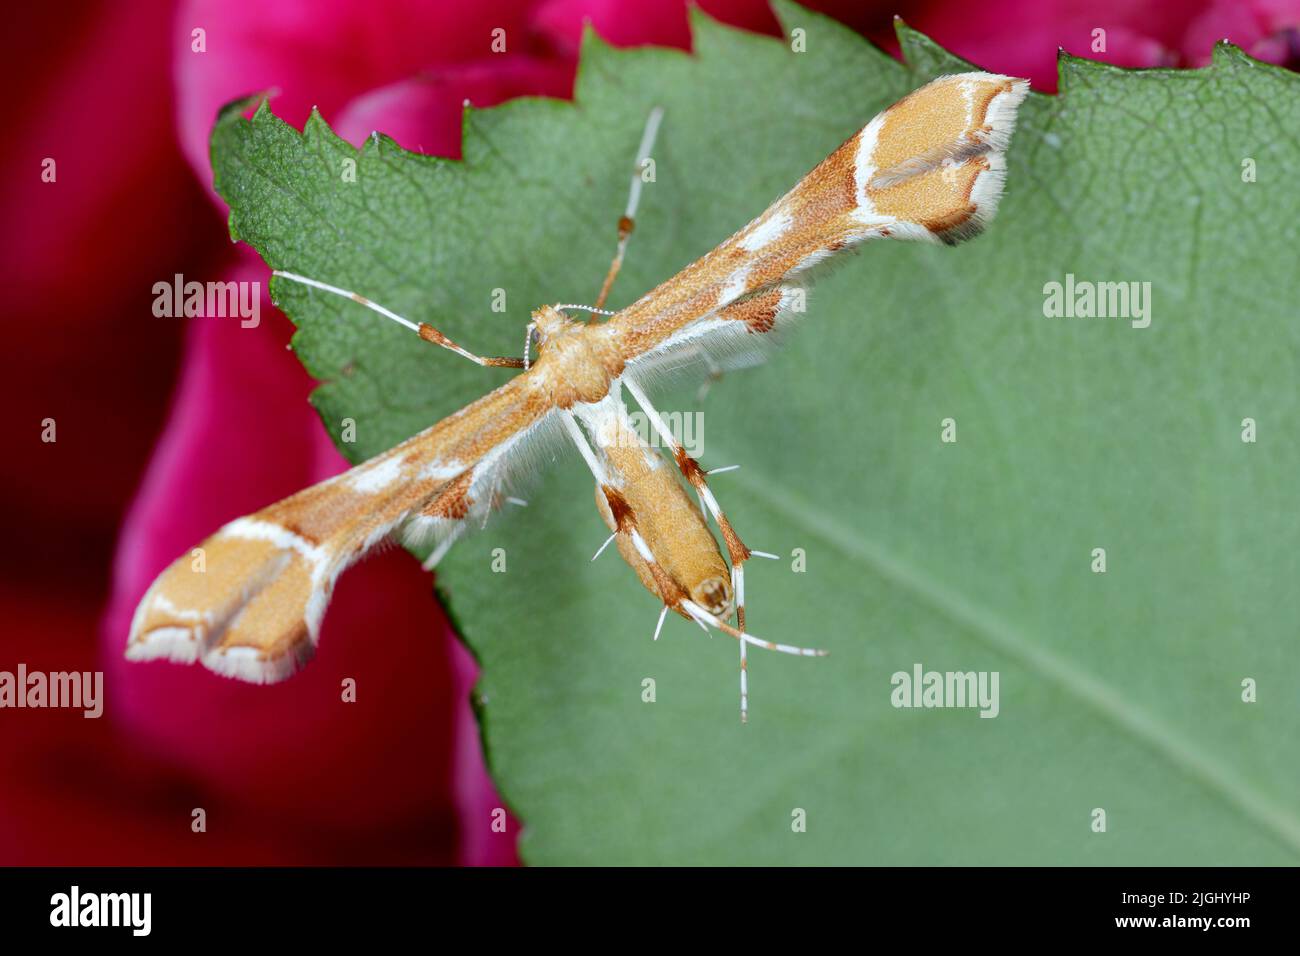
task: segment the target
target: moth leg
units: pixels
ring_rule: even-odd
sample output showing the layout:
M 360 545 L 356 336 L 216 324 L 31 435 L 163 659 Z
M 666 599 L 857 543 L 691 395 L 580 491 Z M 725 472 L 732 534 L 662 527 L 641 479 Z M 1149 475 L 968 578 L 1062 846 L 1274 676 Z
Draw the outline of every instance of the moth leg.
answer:
M 623 263 L 628 240 L 635 227 L 635 216 L 638 208 L 643 182 L 642 177 L 644 164 L 649 159 L 663 116 L 663 109 L 655 106 L 649 113 L 635 161 L 625 210 L 618 223 L 618 241 L 615 254 L 604 280 L 594 306 L 598 309 L 603 307 L 606 301 Z
M 617 535 L 617 531 L 609 535 L 594 554 L 590 560 L 593 562 L 599 558 L 601 554 L 605 551 L 609 544 L 613 542 Z
M 500 480 L 499 475 L 489 495 L 481 505 L 476 505 L 463 517 L 455 521 L 450 530 L 437 539 L 438 543 L 421 564 L 424 571 L 434 571 L 454 544 L 460 540 L 471 527 L 471 522 L 479 514 L 483 515 L 477 525 L 480 529 L 484 528 L 493 514 L 499 511 L 506 505 L 526 508 L 527 502 L 522 499 L 501 494 L 499 490 Z
M 724 371 L 714 360 L 711 354 L 706 349 L 701 349 L 700 354 L 707 368 L 707 376 L 698 388 L 696 398 L 697 402 L 703 402 L 714 384 L 720 381 L 724 375 Z
M 565 409 L 561 411 L 561 420 L 592 474 L 598 484 L 604 486 L 609 484 L 609 476 L 604 465 L 597 457 L 587 437 L 583 432 L 581 427 L 572 411 Z
M 349 299 L 417 333 L 421 339 L 449 350 L 483 367 L 526 368 L 525 360 L 521 358 L 494 356 L 480 356 L 463 348 L 428 323 L 416 323 L 355 292 L 297 274 L 281 270 L 273 270 L 273 275 Z
M 698 345 L 684 345 L 678 347 L 674 352 L 684 361 L 699 359 L 704 366 L 705 374 L 703 379 L 697 389 L 696 396 L 697 403 L 703 403 L 714 384 L 721 381 L 725 375 L 725 371 L 717 362 L 708 349 Z
M 463 535 L 466 527 L 463 520 L 442 540 L 422 563 L 422 570 L 431 571 L 435 569 L 451 548 Z
M 747 723 L 748 715 L 747 656 L 747 641 L 739 640 L 740 664 L 740 697 L 741 723 Z
M 706 473 L 679 443 L 641 388 L 630 375 L 625 374 L 621 380 L 643 411 L 662 441 L 672 449 L 674 457 L 683 475 L 696 491 L 708 512 L 717 524 L 727 548 L 732 571 L 732 581 L 738 625 L 741 632 L 745 631 L 744 563 L 753 553 L 743 543 L 717 502 L 707 483 Z
M 764 640 L 750 633 L 741 631 L 688 599 L 683 604 L 683 609 L 699 623 L 711 626 L 745 643 L 771 651 L 797 656 L 812 657 L 822 657 L 830 655 L 827 650 L 785 644 Z

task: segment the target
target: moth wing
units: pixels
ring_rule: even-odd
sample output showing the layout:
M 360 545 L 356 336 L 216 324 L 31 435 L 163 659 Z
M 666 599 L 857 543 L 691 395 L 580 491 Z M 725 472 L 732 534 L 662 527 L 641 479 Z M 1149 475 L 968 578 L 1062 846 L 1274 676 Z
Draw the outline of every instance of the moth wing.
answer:
M 869 239 L 896 238 L 953 244 L 975 236 L 994 217 L 1005 179 L 1005 155 L 1020 104 L 1028 93 L 1028 81 L 984 72 L 941 76 L 883 111 L 818 165 L 792 189 L 732 237 L 611 318 L 609 325 L 625 360 L 631 362 L 661 350 L 658 361 L 682 347 L 712 336 L 720 352 L 761 358 L 761 349 L 734 335 L 736 327 L 718 319 L 728 313 L 743 317 L 751 335 L 774 331 L 799 312 L 796 293 L 806 287 L 823 263 Z
M 784 342 L 786 336 L 806 312 L 808 292 L 805 284 L 792 282 L 751 294 L 705 315 L 670 334 L 646 352 L 627 361 L 627 367 L 639 380 L 655 383 L 688 381 L 699 382 L 717 374 L 761 364 Z
M 466 522 L 491 510 L 512 454 L 544 432 L 550 406 L 531 380 L 521 376 L 401 444 L 341 474 L 222 527 L 200 545 L 202 561 L 187 553 L 166 569 L 146 591 L 133 618 L 125 655 L 132 660 L 168 659 L 189 664 L 197 660 L 218 673 L 258 683 L 272 683 L 288 677 L 312 657 L 335 582 L 348 567 L 395 535 L 422 544 L 458 532 Z

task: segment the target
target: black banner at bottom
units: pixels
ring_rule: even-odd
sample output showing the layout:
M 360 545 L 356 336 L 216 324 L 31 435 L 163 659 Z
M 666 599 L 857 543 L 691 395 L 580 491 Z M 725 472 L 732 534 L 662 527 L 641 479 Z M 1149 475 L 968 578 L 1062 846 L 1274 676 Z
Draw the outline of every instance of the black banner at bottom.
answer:
M 561 932 L 569 939 L 621 923 L 630 933 L 687 932 L 695 942 L 712 928 L 722 938 L 759 940 L 765 926 L 832 932 L 842 928 L 862 939 L 902 931 L 933 940 L 1109 936 L 1185 940 L 1196 935 L 1228 944 L 1257 929 L 1279 931 L 1290 922 L 1295 872 L 1287 869 L 752 869 L 748 870 L 416 869 L 0 868 L 0 919 L 8 942 L 39 936 L 91 944 L 149 939 L 211 943 L 401 938 L 416 933 L 429 942 L 460 940 L 467 931 L 539 939 Z

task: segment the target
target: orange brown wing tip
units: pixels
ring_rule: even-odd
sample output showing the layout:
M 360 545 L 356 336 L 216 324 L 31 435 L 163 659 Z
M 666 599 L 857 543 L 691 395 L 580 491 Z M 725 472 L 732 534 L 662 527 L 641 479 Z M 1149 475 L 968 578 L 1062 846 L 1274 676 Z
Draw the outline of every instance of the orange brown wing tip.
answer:
M 956 243 L 977 234 L 994 216 L 1005 182 L 1005 153 L 1015 126 L 1017 110 L 1029 92 L 1028 80 L 986 73 L 967 73 L 940 77 L 883 111 L 848 144 L 854 149 L 854 186 L 857 205 L 854 219 L 889 236 Z
M 335 563 L 327 550 L 273 522 L 253 517 L 234 521 L 203 542 L 201 560 L 187 554 L 171 564 L 146 592 L 134 616 L 125 654 L 131 660 L 165 659 L 186 663 L 200 662 L 218 673 L 258 683 L 272 683 L 288 677 L 313 655 L 322 617 L 332 589 Z

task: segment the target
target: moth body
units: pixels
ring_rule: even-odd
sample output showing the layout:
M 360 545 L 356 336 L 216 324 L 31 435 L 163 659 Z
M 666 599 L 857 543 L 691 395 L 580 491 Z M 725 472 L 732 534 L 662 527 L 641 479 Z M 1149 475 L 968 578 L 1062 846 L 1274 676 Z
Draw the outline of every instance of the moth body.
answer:
M 640 171 L 648 157 L 663 111 L 653 109 L 643 135 L 625 213 L 619 220 L 617 251 L 595 305 L 584 310 L 611 316 L 606 322 L 575 321 L 557 304 L 533 312 L 528 344 L 536 337 L 537 359 L 475 355 L 426 322 L 414 322 L 347 288 L 278 268 L 273 293 L 287 281 L 349 300 L 408 328 L 424 340 L 483 366 L 522 368 L 523 373 L 427 429 L 344 473 L 224 526 L 162 572 L 140 600 L 125 652 L 133 660 L 199 661 L 216 672 L 250 681 L 272 683 L 288 676 L 312 656 L 335 581 L 350 565 L 391 537 L 419 547 L 433 545 L 430 568 L 462 533 L 500 506 L 511 470 L 537 441 L 566 433 L 595 477 L 597 507 L 621 555 L 662 604 L 659 627 L 669 609 L 739 640 L 742 721 L 747 711 L 746 648 L 750 645 L 799 656 L 819 656 L 822 651 L 759 640 L 745 626 L 744 564 L 754 553 L 744 545 L 708 485 L 707 473 L 677 442 L 642 385 L 661 372 L 702 365 L 710 376 L 763 359 L 767 345 L 804 310 L 806 287 L 821 264 L 868 240 L 892 238 L 953 245 L 981 232 L 997 209 L 1006 175 L 1005 153 L 1028 82 L 1011 77 L 975 72 L 937 78 L 881 112 L 750 223 L 669 279 L 615 313 L 601 309 L 621 266 L 641 190 Z M 621 399 L 625 391 L 641 407 L 673 463 L 653 450 L 629 427 Z M 706 519 L 713 519 L 722 540 L 721 548 Z
M 729 568 L 700 509 L 683 486 L 675 470 L 629 425 L 619 403 L 605 403 L 596 414 L 588 414 L 587 420 L 598 448 L 604 455 L 611 484 L 596 484 L 595 497 L 598 511 L 615 538 L 619 553 L 635 572 L 643 585 L 667 606 L 689 619 L 680 602 L 685 596 L 718 617 L 728 618 L 734 608 Z M 657 563 L 659 571 L 640 554 L 630 535 L 629 522 L 634 523 Z

